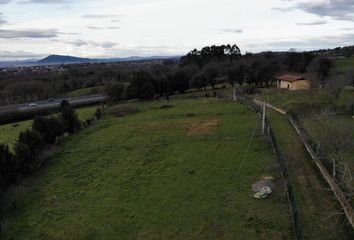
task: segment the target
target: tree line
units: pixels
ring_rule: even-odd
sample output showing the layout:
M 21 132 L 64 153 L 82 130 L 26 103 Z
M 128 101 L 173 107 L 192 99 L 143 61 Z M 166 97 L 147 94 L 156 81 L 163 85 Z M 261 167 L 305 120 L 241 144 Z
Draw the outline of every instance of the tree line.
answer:
M 181 58 L 178 63 L 174 59 L 138 62 L 116 63 L 97 63 L 56 66 L 63 71 L 34 71 L 27 69 L 18 72 L 14 71 L 0 72 L 0 105 L 16 102 L 23 102 L 41 99 L 46 99 L 64 95 L 70 91 L 86 87 L 92 87 L 92 93 L 97 93 L 105 86 L 107 94 L 114 100 L 129 99 L 133 98 L 148 99 L 158 96 L 167 96 L 177 93 L 182 93 L 189 89 L 204 90 L 208 87 L 214 88 L 218 83 L 229 81 L 232 85 L 263 86 L 268 86 L 276 84 L 276 76 L 281 73 L 298 73 L 305 74 L 313 83 L 315 87 L 336 87 L 343 81 L 354 86 L 354 71 L 338 72 L 332 60 L 328 58 L 322 51 L 302 52 L 289 51 L 285 52 L 263 52 L 255 54 L 249 53 L 242 54 L 238 45 L 209 45 L 199 50 L 194 49 Z M 332 50 L 335 52 L 351 51 L 351 47 Z
M 124 83 L 117 81 L 111 81 L 107 86 L 106 94 L 114 101 L 133 98 L 148 99 L 155 97 L 169 96 L 175 93 L 183 93 L 189 89 L 206 90 L 208 87 L 213 88 L 219 83 L 224 83 L 227 81 L 232 85 L 246 85 L 250 87 L 258 87 L 275 85 L 277 75 L 281 73 L 301 73 L 311 78 L 315 86 L 327 86 L 331 78 L 334 65 L 331 59 L 320 57 L 311 52 L 264 52 L 256 54 L 248 53 L 242 55 L 238 45 L 222 45 L 220 46 L 209 46 L 205 47 L 200 50 L 195 49 L 191 51 L 186 55 L 182 57 L 178 66 L 168 67 L 159 64 L 151 65 L 142 70 L 132 73 L 129 81 Z

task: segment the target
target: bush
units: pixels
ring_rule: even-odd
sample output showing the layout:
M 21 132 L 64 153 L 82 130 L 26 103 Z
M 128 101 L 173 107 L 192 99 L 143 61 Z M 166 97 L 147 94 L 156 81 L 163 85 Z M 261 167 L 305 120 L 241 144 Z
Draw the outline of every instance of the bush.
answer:
M 56 140 L 56 138 L 62 136 L 64 133 L 64 124 L 62 120 L 56 117 L 36 117 L 32 125 L 33 129 L 40 133 L 43 138 L 45 143 L 50 144 L 55 144 Z
M 97 108 L 96 111 L 95 115 L 97 119 L 100 119 L 102 116 L 102 109 L 101 108 Z
M 5 189 L 8 185 L 14 182 L 15 170 L 15 166 L 14 157 L 12 153 L 10 151 L 7 145 L 0 144 L 0 187 L 1 189 Z
M 94 118 L 89 118 L 91 119 L 87 119 L 85 122 L 86 127 L 87 126 L 89 126 L 96 120 Z
M 153 98 L 155 94 L 155 90 L 153 85 L 150 83 L 148 82 L 144 84 L 141 87 L 141 98 L 144 99 L 151 99 Z
M 15 153 L 16 167 L 16 171 L 20 174 L 24 176 L 27 176 L 31 174 L 34 170 L 36 166 L 35 159 L 35 155 L 27 144 L 21 142 L 17 142 L 15 145 Z
M 118 83 L 111 84 L 107 86 L 106 91 L 106 93 L 110 99 L 114 102 L 116 102 L 124 99 L 125 93 L 125 87 L 122 83 L 118 82 Z
M 19 139 L 18 139 L 17 143 L 23 144 L 28 146 L 29 149 L 34 155 L 38 153 L 43 149 L 44 145 L 44 141 L 42 137 L 37 131 L 33 130 L 27 130 L 25 131 L 20 133 Z
M 64 124 L 64 130 L 69 133 L 71 134 L 76 132 L 81 129 L 81 123 L 76 113 L 74 108 L 65 100 L 61 103 L 62 110 L 61 113 L 61 117 Z

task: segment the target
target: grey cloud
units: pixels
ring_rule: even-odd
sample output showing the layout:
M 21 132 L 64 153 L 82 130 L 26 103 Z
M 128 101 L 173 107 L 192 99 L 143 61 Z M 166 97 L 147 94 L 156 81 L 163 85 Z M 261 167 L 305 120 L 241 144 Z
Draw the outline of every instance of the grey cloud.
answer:
M 88 15 L 84 15 L 80 16 L 83 18 L 92 19 L 100 19 L 115 18 L 120 17 L 120 15 L 106 14 L 86 14 Z
M 233 28 L 230 28 L 226 29 L 221 29 L 222 32 L 231 33 L 241 33 L 244 31 L 241 29 Z
M 314 22 L 310 22 L 304 23 L 306 22 L 302 23 L 297 23 L 297 25 L 304 26 L 308 26 L 319 25 L 323 25 L 329 23 L 326 21 L 316 21 Z
M 55 29 L 40 29 L 42 30 L 36 29 L 32 29 L 16 30 L 12 30 L 0 29 L 0 39 L 15 39 L 32 38 L 36 39 L 41 38 L 55 38 L 58 36 L 59 32 Z
M 346 31 L 350 31 L 354 30 L 354 27 L 350 27 L 352 28 L 341 28 L 341 30 Z
M 95 46 L 98 46 L 104 48 L 111 48 L 117 45 L 117 43 L 110 42 L 108 41 L 104 41 L 106 42 L 96 43 L 95 42 Z
M 39 54 L 30 52 L 22 51 L 0 51 L 0 58 L 4 60 L 20 59 L 24 59 L 41 58 L 49 54 Z
M 92 46 L 106 48 L 111 48 L 119 44 L 107 41 L 102 42 L 90 41 L 86 41 L 79 39 L 78 39 L 74 41 L 69 41 L 65 42 L 65 43 L 73 45 L 78 47 L 85 46 Z
M 319 49 L 334 48 L 340 46 L 352 45 L 352 41 L 354 38 L 354 33 L 347 33 L 349 34 L 336 35 L 336 36 L 332 35 L 322 36 L 304 39 L 275 40 L 271 41 L 264 42 L 250 43 L 244 44 L 249 48 L 257 49 L 262 50 L 266 49 L 283 50 L 287 50 L 291 48 L 301 49 L 306 50 Z
M 71 3 L 71 1 L 67 0 L 29 0 L 27 1 L 21 1 L 17 3 L 20 4 L 58 4 L 67 3 Z
M 95 30 L 99 30 L 112 29 L 110 30 L 120 29 L 120 27 L 111 26 L 107 27 L 103 27 L 91 26 L 87 26 L 88 29 Z
M 0 0 L 0 4 L 6 4 L 11 2 L 13 0 Z
M 0 14 L 0 25 L 6 24 L 7 22 L 7 21 L 3 19 L 3 16 L 1 12 Z
M 82 40 L 78 39 L 78 40 L 67 42 L 66 43 L 79 47 L 83 46 L 88 45 L 88 42 L 86 42 Z
M 274 10 L 280 10 L 284 11 L 291 10 L 295 10 L 297 9 L 323 17 L 331 17 L 337 20 L 347 20 L 354 21 L 354 0 L 336 0 L 318 1 L 314 0 L 302 1 L 301 2 L 292 0 L 285 0 L 290 3 L 294 4 L 288 8 L 278 8 Z

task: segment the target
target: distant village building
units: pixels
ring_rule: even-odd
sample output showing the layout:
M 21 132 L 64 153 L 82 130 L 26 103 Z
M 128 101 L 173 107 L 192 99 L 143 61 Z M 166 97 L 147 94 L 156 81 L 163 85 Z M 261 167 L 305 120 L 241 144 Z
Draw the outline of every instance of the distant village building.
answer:
M 309 90 L 310 88 L 310 81 L 305 79 L 305 78 L 300 75 L 292 74 L 285 74 L 277 77 L 277 87 L 281 89 L 287 89 L 291 91 L 304 90 Z

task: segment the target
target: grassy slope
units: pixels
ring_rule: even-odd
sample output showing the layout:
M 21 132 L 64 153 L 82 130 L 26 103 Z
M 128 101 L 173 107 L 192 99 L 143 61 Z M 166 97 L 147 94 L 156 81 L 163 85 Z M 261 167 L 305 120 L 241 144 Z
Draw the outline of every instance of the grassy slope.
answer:
M 354 68 L 354 57 L 348 57 L 350 58 L 337 59 L 336 61 L 336 65 L 339 70 L 347 70 L 351 68 Z
M 8 219 L 9 223 L 3 239 L 93 239 L 265 239 L 290 239 L 288 215 L 280 183 L 270 198 L 261 201 L 251 198 L 250 185 L 256 181 L 263 175 L 272 175 L 278 180 L 276 161 L 271 150 L 262 137 L 256 137 L 250 146 L 249 154 L 245 156 L 244 152 L 256 122 L 256 115 L 246 107 L 234 103 L 212 100 L 173 100 L 174 108 L 165 110 L 158 109 L 162 102 L 147 103 L 137 105 L 143 112 L 122 118 L 107 117 L 89 128 L 76 135 L 66 139 L 60 151 L 54 158 L 51 165 L 37 177 L 28 180 L 25 185 L 19 187 L 8 196 L 7 202 L 16 197 L 16 212 Z M 216 119 L 220 120 L 218 130 L 210 135 L 186 136 L 192 124 L 204 120 Z M 244 155 L 245 160 L 240 176 L 236 177 Z M 188 113 L 196 114 L 191 117 Z
M 300 223 L 303 229 L 304 235 L 304 239 L 316 239 L 327 240 L 338 239 L 353 239 L 346 236 L 345 232 L 351 231 L 344 228 L 344 220 L 341 216 L 335 215 L 338 211 L 338 207 L 330 192 L 327 191 L 328 186 L 323 183 L 321 177 L 316 175 L 316 168 L 312 163 L 310 156 L 308 155 L 295 131 L 291 126 L 286 117 L 269 110 L 269 118 L 278 141 L 279 147 L 283 154 L 284 159 L 288 167 L 291 182 L 294 188 L 296 201 L 299 211 Z
M 301 106 L 305 104 L 309 107 L 313 104 L 318 105 L 322 105 L 324 109 L 329 106 L 335 106 L 340 107 L 344 105 L 348 105 L 354 101 L 354 88 L 346 87 L 341 93 L 338 99 L 334 99 L 328 92 L 315 89 L 308 91 L 296 91 L 292 92 L 288 91 L 278 91 L 274 89 L 266 90 L 267 93 L 266 96 L 267 101 L 275 105 L 287 110 L 291 110 L 295 107 Z M 315 135 L 313 124 L 315 124 L 313 120 L 314 117 L 300 117 L 303 123 L 305 128 L 311 137 L 316 141 L 319 137 Z M 339 124 L 346 122 L 352 123 L 354 127 L 354 121 L 351 115 L 346 115 L 344 116 L 331 116 L 332 119 Z M 353 159 L 354 152 L 348 152 L 346 157 L 351 163 L 352 169 L 354 169 L 354 157 Z M 263 99 L 265 98 L 260 96 L 258 99 Z
M 0 127 L 0 143 L 6 144 L 12 146 L 14 142 L 18 139 L 18 137 L 21 132 L 26 130 L 30 128 L 32 123 L 32 120 L 28 120 L 30 121 L 24 121 L 10 124 L 2 125 Z
M 32 123 L 32 120 L 27 120 L 29 121 L 25 121 L 3 125 L 0 126 L 0 143 L 8 144 L 8 145 L 12 146 L 16 140 L 17 140 L 20 133 L 25 130 L 30 128 Z M 82 120 L 85 120 L 89 118 L 93 117 L 97 107 L 86 107 L 77 110 L 79 118 Z
M 68 97 L 80 97 L 85 96 L 96 93 L 97 92 L 102 90 L 102 88 L 100 87 L 90 87 L 88 88 L 84 88 L 75 90 L 68 93 L 67 94 Z
M 349 109 L 354 102 L 354 88 L 348 87 L 343 89 L 339 97 L 337 99 L 327 91 L 323 90 L 316 89 L 312 89 L 308 91 L 282 91 L 278 89 L 266 89 L 263 91 L 266 95 L 261 95 L 256 98 L 262 100 L 266 99 L 266 101 L 271 103 L 288 111 L 301 108 L 322 107 L 324 108 L 329 107 L 333 107 Z

